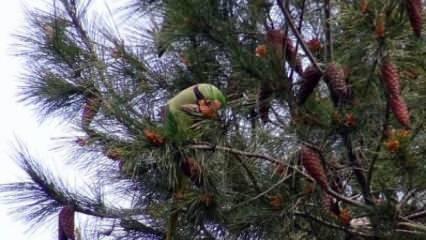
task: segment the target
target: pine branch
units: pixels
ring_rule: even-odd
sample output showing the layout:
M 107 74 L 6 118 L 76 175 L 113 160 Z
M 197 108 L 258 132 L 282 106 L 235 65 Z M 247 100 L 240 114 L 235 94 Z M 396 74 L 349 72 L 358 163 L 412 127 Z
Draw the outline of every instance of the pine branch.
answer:
M 24 182 L 0 185 L 0 192 L 6 196 L 3 200 L 9 203 L 16 204 L 19 209 L 16 213 L 22 216 L 25 220 L 31 222 L 32 226 L 41 224 L 58 211 L 59 208 L 66 205 L 73 206 L 76 212 L 82 213 L 86 215 L 101 218 L 126 219 L 134 224 L 134 230 L 139 230 L 144 233 L 160 236 L 164 235 L 161 231 L 148 226 L 130 219 L 133 216 L 139 216 L 145 214 L 145 210 L 141 209 L 124 209 L 107 206 L 101 201 L 102 197 L 96 196 L 87 196 L 76 193 L 70 190 L 68 184 L 66 184 L 40 165 L 37 161 L 31 158 L 28 153 L 21 151 L 17 155 L 20 166 L 27 174 L 30 178 L 30 181 Z
M 195 145 L 191 145 L 185 146 L 192 149 L 209 150 L 213 151 L 218 150 L 228 152 L 239 155 L 246 156 L 246 157 L 262 159 L 271 163 L 277 164 L 281 164 L 297 172 L 306 178 L 310 180 L 312 180 L 312 178 L 308 175 L 296 167 L 288 165 L 287 165 L 280 160 L 269 156 L 257 153 L 247 152 L 238 149 L 222 146 L 206 144 L 193 144 Z
M 239 155 L 266 160 L 272 163 L 284 165 L 284 166 L 289 168 L 300 174 L 304 177 L 310 181 L 314 181 L 312 177 L 300 170 L 296 167 L 288 165 L 277 159 L 269 156 L 256 153 L 247 152 L 232 148 L 228 147 L 220 146 L 216 146 L 205 144 L 198 144 L 192 145 L 185 146 L 192 149 L 209 150 L 213 151 L 218 150 L 228 152 Z M 327 192 L 338 199 L 349 204 L 362 208 L 369 208 L 361 203 L 350 199 L 343 196 L 335 192 L 331 189 L 327 189 Z
M 59 112 L 63 114 L 66 110 L 75 109 L 73 110 L 79 109 L 82 102 L 82 96 L 86 90 L 84 86 L 76 84 L 64 78 L 59 75 L 45 69 L 39 69 L 35 76 L 27 76 L 27 84 L 21 86 L 21 101 L 37 106 L 41 111 L 42 116 Z M 74 110 L 69 112 L 75 112 Z

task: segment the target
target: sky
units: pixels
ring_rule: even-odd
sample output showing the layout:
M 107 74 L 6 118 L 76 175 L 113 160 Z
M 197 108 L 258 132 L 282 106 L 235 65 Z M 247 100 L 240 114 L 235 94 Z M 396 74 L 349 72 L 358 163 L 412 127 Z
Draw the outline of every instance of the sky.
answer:
M 0 160 L 2 164 L 0 168 L 0 184 L 25 181 L 27 179 L 25 174 L 18 166 L 14 157 L 19 144 L 23 144 L 32 156 L 53 172 L 67 172 L 67 184 L 78 185 L 82 182 L 87 182 L 88 179 L 83 179 L 76 171 L 71 171 L 64 166 L 64 160 L 70 160 L 66 145 L 76 137 L 76 131 L 68 124 L 63 122 L 59 119 L 49 119 L 41 121 L 36 109 L 19 101 L 19 87 L 22 83 L 22 76 L 25 72 L 25 63 L 22 58 L 15 56 L 17 45 L 16 34 L 21 33 L 25 26 L 25 9 L 41 8 L 53 0 L 13 0 L 4 2 L 0 4 L 0 106 L 1 111 L 0 116 Z M 0 195 L 0 239 L 27 240 L 27 239 L 36 240 L 57 239 L 57 221 L 53 221 L 37 229 L 31 229 L 24 221 L 12 213 L 16 210 L 3 201 Z M 93 0 L 94 9 L 99 13 L 104 13 L 108 15 L 106 4 L 114 11 L 117 6 L 115 0 Z
M 20 77 L 23 73 L 24 63 L 18 58 L 14 56 L 14 47 L 16 47 L 16 41 L 13 35 L 18 33 L 19 29 L 23 27 L 25 22 L 24 15 L 24 7 L 28 7 L 29 1 L 32 4 L 40 4 L 40 0 L 36 1 L 24 0 L 13 0 L 11 1 L 3 1 L 0 5 L 0 77 L 1 81 L 0 90 L 0 117 L 0 160 L 2 164 L 0 168 L 0 184 L 15 182 L 23 180 L 25 176 L 16 163 L 13 157 L 16 149 L 18 140 L 26 145 L 31 153 L 44 161 L 50 161 L 51 168 L 60 168 L 60 164 L 56 165 L 54 162 L 61 158 L 62 153 L 56 149 L 61 141 L 62 137 L 66 136 L 66 132 L 67 126 L 56 120 L 40 122 L 36 111 L 30 107 L 18 102 L 19 97 L 18 92 L 20 81 Z M 11 214 L 12 208 L 0 200 L 0 239 L 26 240 L 28 239 L 37 240 L 56 239 L 56 222 L 35 231 L 34 230 L 28 231 L 28 226 L 21 220 Z

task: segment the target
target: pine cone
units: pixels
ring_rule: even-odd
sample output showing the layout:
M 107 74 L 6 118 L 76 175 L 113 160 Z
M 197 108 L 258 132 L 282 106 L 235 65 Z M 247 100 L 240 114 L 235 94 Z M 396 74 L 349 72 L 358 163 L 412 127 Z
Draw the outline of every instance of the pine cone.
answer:
M 351 220 L 352 220 L 352 215 L 349 209 L 347 208 L 343 208 L 340 212 L 338 216 L 339 216 L 339 220 L 345 225 L 349 225 Z
M 301 76 L 302 76 L 303 72 L 303 68 L 302 65 L 301 60 L 296 51 L 296 49 L 293 45 L 290 39 L 287 40 L 286 49 L 286 59 L 292 69 L 293 67 L 293 70 Z
M 385 34 L 385 15 L 384 13 L 380 13 L 376 18 L 375 35 L 376 33 L 377 38 L 384 38 Z
M 321 162 L 320 154 L 315 150 L 310 147 L 306 146 L 302 146 L 301 151 L 301 158 L 303 166 L 311 177 L 316 180 L 317 183 L 325 190 L 328 188 L 329 184 L 328 185 L 328 180 L 324 169 Z
M 201 166 L 195 159 L 191 158 L 187 158 L 182 162 L 181 167 L 181 169 L 185 176 L 186 176 L 191 179 L 191 180 L 195 185 L 199 187 L 202 186 L 202 180 L 203 182 L 202 175 L 202 168 Z
M 322 74 L 320 71 L 313 66 L 308 66 L 305 70 L 303 74 L 303 81 L 301 85 L 299 90 L 297 100 L 298 98 L 298 104 L 301 105 L 304 103 L 311 94 L 321 78 Z
M 390 61 L 389 59 L 385 59 L 383 64 L 381 67 L 381 72 L 384 83 L 389 95 L 399 95 L 401 94 L 400 85 L 400 79 L 398 70 L 395 64 Z
M 260 58 L 265 58 L 267 55 L 268 54 L 267 47 L 265 44 L 261 44 L 257 46 L 255 50 L 255 55 Z
M 121 149 L 117 148 L 113 148 L 115 147 L 111 148 L 110 148 L 105 151 L 105 155 L 112 160 L 117 161 L 118 161 L 122 160 L 123 156 L 123 153 Z
M 266 35 L 266 41 L 270 43 L 282 46 L 282 45 L 286 39 L 286 37 L 283 31 L 278 29 L 271 29 L 273 30 L 269 30 Z
M 267 32 L 266 36 L 266 40 L 272 47 L 276 53 L 281 59 L 284 55 L 283 51 L 285 46 L 285 54 L 286 60 L 294 71 L 300 75 L 304 74 L 303 73 L 303 68 L 301 62 L 301 60 L 296 51 L 296 49 L 293 45 L 292 41 L 285 35 L 283 31 L 275 29 Z
M 329 88 L 331 95 L 333 101 L 335 105 L 339 105 L 339 103 L 345 102 L 349 100 L 350 95 L 350 91 L 345 80 L 346 76 L 344 71 L 343 68 L 335 63 L 330 63 L 325 70 L 324 76 L 324 80 L 325 80 Z
M 306 43 L 306 44 L 311 51 L 312 52 L 314 53 L 319 51 L 322 47 L 320 40 L 318 38 L 314 38 L 310 40 Z
M 284 200 L 282 195 L 280 194 L 275 194 L 277 195 L 270 196 L 269 201 L 270 199 L 270 204 L 274 210 L 278 210 L 282 209 L 282 208 L 284 204 Z
M 267 123 L 269 120 L 269 110 L 271 106 L 271 96 L 273 92 L 272 88 L 270 87 L 268 83 L 262 83 L 259 90 L 258 97 L 258 110 L 260 118 L 261 119 L 263 123 Z
M 368 0 L 361 0 L 360 3 L 360 8 L 362 14 L 363 12 L 363 14 L 367 12 L 368 8 Z
M 389 98 L 388 98 L 391 109 L 394 114 L 396 118 L 404 127 L 409 128 L 410 128 L 410 115 L 405 101 L 401 95 L 389 95 Z
M 143 132 L 146 138 L 149 142 L 155 146 L 160 146 L 164 144 L 165 143 L 165 139 L 160 134 L 153 130 L 149 129 L 144 129 Z
M 74 218 L 75 212 L 73 207 L 71 206 L 64 206 L 60 211 L 58 219 L 59 219 L 58 224 L 59 235 L 58 239 L 61 240 L 75 240 L 74 229 Z
M 82 118 L 82 127 L 84 130 L 89 129 L 89 127 L 94 118 L 99 110 L 102 102 L 102 100 L 99 96 L 90 94 L 92 95 L 87 96 L 83 109 Z
M 324 194 L 322 197 L 322 199 L 323 209 L 331 213 L 336 216 L 338 216 L 340 212 L 338 203 L 335 198 L 328 194 Z
M 422 11 L 423 7 L 422 4 L 422 0 L 407 0 L 406 3 L 408 16 L 412 27 L 413 31 L 417 37 L 421 37 L 422 25 Z

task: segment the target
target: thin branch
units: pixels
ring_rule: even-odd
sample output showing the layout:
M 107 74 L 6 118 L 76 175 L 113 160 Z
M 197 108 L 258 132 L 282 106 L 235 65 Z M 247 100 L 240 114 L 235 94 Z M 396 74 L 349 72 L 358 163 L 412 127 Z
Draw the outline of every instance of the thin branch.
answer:
M 422 224 L 418 224 L 410 222 L 399 222 L 398 225 L 421 231 L 424 233 L 426 233 L 426 226 Z
M 377 160 L 379 156 L 379 151 L 380 151 L 383 144 L 382 143 L 386 137 L 386 128 L 387 128 L 389 124 L 390 114 L 390 106 L 388 101 L 387 100 L 386 106 L 386 110 L 384 119 L 382 127 L 382 133 L 377 146 L 372 160 L 367 174 L 367 181 L 370 186 L 372 181 L 374 171 L 374 167 Z
M 292 68 L 291 69 L 289 77 L 288 92 L 289 92 L 288 99 L 288 103 L 290 110 L 292 116 L 294 116 L 294 102 L 293 77 L 295 70 L 296 69 Z M 301 8 L 300 19 L 299 17 L 298 28 L 298 32 L 301 32 L 305 11 L 305 0 L 303 0 Z M 300 41 L 297 41 L 295 45 L 295 46 L 296 59 L 293 60 L 297 62 L 298 58 L 297 54 L 299 46 Z
M 280 160 L 269 156 L 257 153 L 248 152 L 233 148 L 222 146 L 206 144 L 194 144 L 185 146 L 192 149 L 209 150 L 213 151 L 218 150 L 228 152 L 244 156 L 251 158 L 256 158 L 265 160 L 272 163 L 284 165 L 285 166 L 292 169 L 311 181 L 314 181 L 313 178 L 308 175 L 296 167 L 288 165 L 284 163 Z
M 327 44 L 326 43 L 327 49 L 327 53 L 328 61 L 331 62 L 333 61 L 333 41 L 332 36 L 330 23 L 331 15 L 331 11 L 330 0 L 325 0 L 324 3 L 325 24 L 325 32 Z
M 361 188 L 361 191 L 365 202 L 370 205 L 374 205 L 370 191 L 370 187 L 364 174 L 361 167 L 361 163 L 360 163 L 358 158 L 355 154 L 352 145 L 352 141 L 349 133 L 346 132 L 342 134 L 342 135 L 345 147 L 347 151 L 348 157 L 352 167 L 353 171 L 358 182 Z
M 283 183 L 287 180 L 291 178 L 292 176 L 293 175 L 289 175 L 284 177 L 277 182 L 266 190 L 257 195 L 256 196 L 249 199 L 236 205 L 231 209 L 229 210 L 231 211 L 235 209 L 237 209 L 255 200 L 256 200 L 270 192 Z
M 404 217 L 404 218 L 411 219 L 417 219 L 419 218 L 426 217 L 426 210 L 424 210 L 422 211 L 416 212 Z
M 284 15 L 287 21 L 289 26 L 293 32 L 305 53 L 312 64 L 316 69 L 322 72 L 323 72 L 319 65 L 319 64 L 315 58 L 310 50 L 305 43 L 300 33 L 297 29 L 294 23 L 291 18 L 291 16 L 289 12 L 283 5 L 283 1 L 281 0 L 277 0 L 277 3 L 281 11 Z
M 361 208 L 367 209 L 370 208 L 366 205 L 362 204 L 362 203 L 351 199 L 341 195 L 334 191 L 330 188 L 329 188 L 325 190 L 327 191 L 326 192 L 331 195 L 337 199 L 341 201 L 355 206 Z
M 248 167 L 243 161 L 239 155 L 235 154 L 234 155 L 238 160 L 238 161 L 242 166 L 246 172 L 249 178 L 253 185 L 253 186 L 258 193 L 260 193 L 262 192 L 253 173 L 252 173 Z
M 305 213 L 299 212 L 295 212 L 295 215 L 298 216 L 311 219 L 312 220 L 330 228 L 331 228 L 353 234 L 360 236 L 367 237 L 373 237 L 374 235 L 363 233 L 354 229 L 352 229 L 340 226 L 323 220 L 319 218 Z

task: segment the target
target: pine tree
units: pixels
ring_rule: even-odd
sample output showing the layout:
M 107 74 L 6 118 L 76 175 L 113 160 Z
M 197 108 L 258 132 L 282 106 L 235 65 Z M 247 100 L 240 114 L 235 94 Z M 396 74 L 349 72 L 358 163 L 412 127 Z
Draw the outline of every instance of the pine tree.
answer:
M 28 182 L 0 185 L 0 191 L 27 221 L 38 224 L 53 216 L 58 218 L 59 239 L 387 239 L 420 239 L 426 235 L 425 191 L 426 183 L 426 136 L 424 123 L 426 118 L 426 44 L 421 32 L 425 4 L 407 0 L 360 1 L 266 0 L 129 0 L 103 21 L 92 18 L 95 8 L 91 1 L 54 0 L 49 11 L 34 10 L 28 15 L 29 29 L 20 35 L 20 53 L 29 63 L 21 94 L 24 102 L 37 107 L 43 117 L 58 116 L 82 130 L 80 136 L 69 136 L 71 146 L 78 149 L 73 156 L 75 167 L 84 164 L 84 173 L 96 176 L 87 193 L 66 183 L 61 172 L 53 173 L 23 150 L 17 154 L 18 162 L 29 178 Z M 91 221 L 78 228 L 74 221 L 84 216 Z M 112 16 L 124 16 L 124 20 L 112 21 Z

